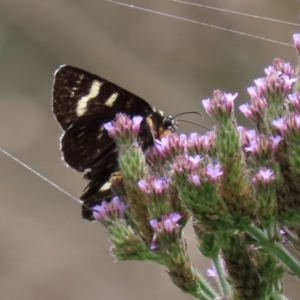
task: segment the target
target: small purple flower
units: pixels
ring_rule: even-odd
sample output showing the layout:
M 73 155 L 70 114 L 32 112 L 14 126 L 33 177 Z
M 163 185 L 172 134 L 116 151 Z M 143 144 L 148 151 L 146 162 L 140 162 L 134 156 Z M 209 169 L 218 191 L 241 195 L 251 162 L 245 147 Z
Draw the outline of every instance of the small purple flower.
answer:
M 279 58 L 275 58 L 273 62 L 273 70 L 284 74 L 289 76 L 290 77 L 294 77 L 295 75 L 295 71 L 290 64 L 291 63 L 285 63 L 285 61 Z
M 234 100 L 237 98 L 238 94 L 238 93 L 233 94 L 229 93 L 224 93 L 224 99 L 226 110 L 230 110 L 231 111 L 233 107 Z
M 199 153 L 203 154 L 203 152 L 206 153 L 214 146 L 215 136 L 215 134 L 212 130 L 204 135 L 200 135 L 197 133 L 191 133 L 189 138 L 187 142 L 187 151 L 192 154 Z
M 150 225 L 155 232 L 160 233 L 161 231 L 161 229 L 159 227 L 159 223 L 157 219 L 152 219 L 149 221 Z
M 168 180 L 164 178 L 156 179 L 158 178 L 152 177 L 147 180 L 140 180 L 138 183 L 138 185 L 142 192 L 146 193 L 147 194 L 153 194 L 160 195 L 165 192 L 166 192 L 169 187 Z
M 106 123 L 103 125 L 104 127 L 108 132 L 110 136 L 114 136 L 115 134 L 115 130 L 113 122 L 110 122 Z
M 157 143 L 156 146 L 162 154 L 164 157 L 169 158 L 169 160 L 174 158 L 175 156 L 180 155 L 184 153 L 186 149 L 187 140 L 186 135 L 182 134 L 179 137 L 176 133 L 172 133 L 162 138 L 160 143 Z
M 202 104 L 204 108 L 208 115 L 211 115 L 212 114 L 212 110 L 211 105 L 210 106 L 211 100 L 209 99 L 204 99 L 206 100 L 202 100 Z
M 280 141 L 281 141 L 284 139 L 280 136 L 270 136 L 270 139 L 272 144 L 271 148 L 273 152 L 274 150 L 274 152 L 278 149 Z
M 299 116 L 298 114 L 294 116 L 297 129 L 299 130 L 300 128 L 300 114 Z
M 216 278 L 217 276 L 217 272 L 216 274 L 215 268 L 208 268 L 207 271 L 207 276 Z
M 286 63 L 282 60 L 278 59 L 275 59 L 274 62 L 274 64 L 278 63 L 277 69 L 283 73 L 284 74 L 289 76 L 290 77 L 295 77 L 296 72 L 295 71 L 293 67 L 292 67 L 290 63 Z
M 249 87 L 247 90 L 251 97 L 251 105 L 247 104 L 242 104 L 239 108 L 244 115 L 256 123 L 260 123 L 265 113 L 267 107 L 267 103 L 265 97 L 264 99 L 263 92 L 265 91 L 264 80 L 262 79 L 258 79 L 255 81 L 263 86 L 264 87 L 257 88 L 253 87 Z
M 93 212 L 93 216 L 95 220 L 101 221 L 101 220 L 106 218 L 108 215 L 107 209 L 108 205 L 109 204 L 105 201 L 104 201 L 100 204 L 102 205 L 97 205 L 93 207 L 92 208 Z
M 299 113 L 293 112 L 288 115 L 287 115 L 285 120 L 286 130 L 284 133 L 285 135 L 285 137 L 292 136 L 290 135 L 297 134 L 298 136 L 300 129 L 300 117 Z
M 188 181 L 195 185 L 195 186 L 199 186 L 201 185 L 200 178 L 198 174 L 195 174 L 191 173 L 190 175 L 189 173 L 188 180 Z
M 265 168 L 261 168 L 258 173 L 259 173 L 259 174 L 263 179 L 265 181 L 269 181 L 274 179 L 275 178 L 274 175 L 274 171 L 270 169 Z
M 105 222 L 107 220 L 112 220 L 119 219 L 124 217 L 124 213 L 127 206 L 125 203 L 120 201 L 119 197 L 115 196 L 110 202 L 103 201 L 100 205 L 96 205 L 92 207 L 93 213 L 93 217 L 97 220 L 101 222 Z
M 201 101 L 207 113 L 212 116 L 217 117 L 221 114 L 224 114 L 229 115 L 232 113 L 234 100 L 235 100 L 238 95 L 238 93 L 233 94 L 229 93 L 226 93 L 219 90 L 215 90 L 211 99 L 206 99 Z
M 154 193 L 158 195 L 160 195 L 168 189 L 169 185 L 168 186 L 168 182 L 165 178 L 159 179 L 153 178 L 150 183 L 151 183 L 152 188 Z
M 181 215 L 178 213 L 169 213 L 171 214 L 164 216 L 166 217 L 162 219 L 162 221 L 164 229 L 167 233 L 171 233 L 179 229 L 180 225 L 176 223 L 181 219 Z
M 150 193 L 150 187 L 149 183 L 145 180 L 140 180 L 138 183 L 138 185 L 142 192 L 148 194 Z
M 294 34 L 293 36 L 294 44 L 299 54 L 300 52 L 300 34 Z
M 223 175 L 223 171 L 221 169 L 221 165 L 217 163 L 218 164 L 212 165 L 214 164 L 208 164 L 206 168 L 206 174 L 210 182 L 215 182 L 218 178 L 219 177 Z
M 134 118 L 133 116 L 132 123 L 133 121 L 132 126 L 132 130 L 136 133 L 140 132 L 139 131 L 141 121 L 142 123 L 143 117 L 139 116 L 135 116 Z
M 248 118 L 251 119 L 253 118 L 253 114 L 251 109 L 250 108 L 249 104 L 244 104 L 239 107 L 239 108 L 242 113 Z
M 158 168 L 159 168 L 165 164 L 166 160 L 166 158 L 164 152 L 162 152 L 160 148 L 161 146 L 161 141 L 156 139 L 155 141 L 154 139 L 154 147 L 150 147 L 150 149 L 147 149 L 146 154 L 146 161 L 150 164 L 148 165 L 152 165 Z
M 250 129 L 246 131 L 245 134 L 246 136 L 249 141 L 255 138 L 256 138 L 257 134 L 257 133 L 254 129 Z
M 258 153 L 259 149 L 259 145 L 257 140 L 256 139 L 252 139 L 250 142 L 249 146 L 244 148 L 246 152 L 257 153 Z
M 143 119 L 142 117 L 138 116 L 133 117 L 133 119 L 131 119 L 126 115 L 122 113 L 118 113 L 115 118 L 114 122 L 109 122 L 105 124 L 104 123 L 104 128 L 108 131 L 109 135 L 114 138 L 117 142 L 129 143 L 133 141 L 137 136 L 139 129 L 140 124 Z
M 157 234 L 154 234 L 153 238 L 151 242 L 150 249 L 152 251 L 158 250 L 159 246 L 157 242 Z
M 197 156 L 192 157 L 194 156 L 188 156 L 188 159 L 191 163 L 191 169 L 194 170 L 198 168 L 199 164 L 199 162 L 203 160 L 200 155 L 195 155 Z
M 167 136 L 165 137 L 164 137 L 160 140 L 155 140 L 155 145 L 158 150 L 163 154 L 169 152 L 170 150 L 170 146 L 168 136 Z
M 256 87 L 254 86 L 250 86 L 252 87 L 247 88 L 247 92 L 250 94 L 251 98 L 258 97 Z
M 165 215 L 161 217 L 161 221 L 156 220 L 158 219 L 153 219 L 149 221 L 150 225 L 155 233 L 158 234 L 165 232 L 169 234 L 172 233 L 179 231 L 180 225 L 176 223 L 180 220 L 181 216 L 180 214 L 175 212 L 176 213 L 171 213 L 167 215 Z
M 180 155 L 175 158 L 175 161 L 172 166 L 172 169 L 175 175 L 177 173 L 181 174 L 187 171 L 190 171 L 190 163 L 188 159 L 185 155 Z
M 280 136 L 273 136 L 269 137 L 269 136 L 262 134 L 258 134 L 260 135 L 254 134 L 256 135 L 251 136 L 251 138 L 247 140 L 246 147 L 244 148 L 246 152 L 250 152 L 254 154 L 265 155 L 271 152 L 275 152 L 277 150 L 279 143 L 283 138 Z
M 297 78 L 285 74 L 280 70 L 276 69 L 282 69 L 286 68 L 286 72 L 294 73 L 288 69 L 290 68 L 281 61 L 278 61 L 277 64 L 278 64 L 277 68 L 272 71 L 264 78 L 260 78 L 254 81 L 257 86 L 257 91 L 259 95 L 263 95 L 266 98 L 270 100 L 275 96 L 283 99 L 290 90 L 294 82 L 297 81 Z
M 275 175 L 273 170 L 271 169 L 265 168 L 267 167 L 263 167 L 259 169 L 259 170 L 254 176 L 252 180 L 254 182 L 260 182 L 264 184 L 267 184 L 275 180 Z
M 284 76 L 281 76 L 282 81 L 283 79 L 283 90 L 286 94 L 291 88 L 293 83 L 297 81 L 297 78 L 291 78 L 287 75 L 282 75 Z
M 270 73 L 275 71 L 275 70 L 274 66 L 268 66 L 268 67 L 264 69 L 264 70 L 266 74 L 266 75 L 270 75 Z
M 110 209 L 115 212 L 117 212 L 120 217 L 123 217 L 124 215 L 125 210 L 127 207 L 126 203 L 120 201 L 119 197 L 117 196 L 115 196 L 111 201 Z
M 282 135 L 283 134 L 284 134 L 287 128 L 286 123 L 286 119 L 287 118 L 283 117 L 272 121 L 272 125 L 273 125 L 278 128 Z
M 297 110 L 299 113 L 300 109 L 300 94 L 298 92 L 294 92 L 294 93 L 288 95 L 288 99 L 290 100 L 293 105 L 296 111 Z
M 202 145 L 203 149 L 209 150 L 209 149 L 211 145 L 211 136 L 205 135 L 204 135 L 200 137 L 199 141 Z
M 256 85 L 256 92 L 260 95 L 265 95 L 266 91 L 267 91 L 266 82 L 265 78 L 257 78 L 259 79 L 255 79 L 254 82 Z
M 249 147 L 251 146 L 251 142 L 252 140 L 256 140 L 257 134 L 255 130 L 253 129 L 247 129 L 243 127 L 239 126 L 238 128 L 240 135 L 241 140 L 244 147 Z M 245 150 L 248 151 L 252 152 L 252 150 L 250 149 Z

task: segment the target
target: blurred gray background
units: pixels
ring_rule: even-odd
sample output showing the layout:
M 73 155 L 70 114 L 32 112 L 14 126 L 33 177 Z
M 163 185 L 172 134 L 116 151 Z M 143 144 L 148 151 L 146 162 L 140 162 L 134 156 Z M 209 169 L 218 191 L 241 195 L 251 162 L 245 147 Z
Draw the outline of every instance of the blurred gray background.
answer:
M 170 114 L 193 110 L 203 111 L 199 101 L 209 97 L 214 89 L 220 89 L 230 92 L 239 92 L 239 102 L 248 101 L 246 87 L 253 85 L 253 79 L 263 76 L 263 68 L 269 65 L 276 56 L 296 64 L 297 58 L 293 48 L 167 17 L 102 1 L 64 0 L 43 1 L 39 0 L 0 0 L 0 146 L 72 194 L 79 196 L 86 183 L 79 174 L 62 164 L 59 148 L 60 129 L 52 115 L 50 102 L 54 71 L 62 64 L 70 64 L 100 75 L 131 91 Z M 163 267 L 147 262 L 115 262 L 109 253 L 109 243 L 103 227 L 97 223 L 90 223 L 81 219 L 79 205 L 68 197 L 0 152 L 1 173 L 0 182 L 0 300 L 105 299 L 193 299 L 177 289 L 170 281 Z M 134 1 L 124 0 L 125 2 L 186 18 L 292 44 L 292 34 L 300 31 L 299 27 L 276 23 L 177 3 L 170 0 Z M 194 0 L 194 2 L 266 17 L 299 23 L 300 1 L 263 1 L 259 0 L 237 1 L 204 1 Z M 186 234 L 193 262 L 205 277 L 208 264 L 197 252 L 192 231 L 188 228 Z M 298 299 L 293 293 L 299 292 L 298 283 L 289 276 L 284 287 L 285 293 L 293 299 Z M 179 132 L 202 131 L 198 127 L 182 124 Z M 206 115 L 203 121 L 191 116 L 192 120 L 212 126 L 210 118 Z M 237 112 L 238 121 L 243 124 L 246 119 Z

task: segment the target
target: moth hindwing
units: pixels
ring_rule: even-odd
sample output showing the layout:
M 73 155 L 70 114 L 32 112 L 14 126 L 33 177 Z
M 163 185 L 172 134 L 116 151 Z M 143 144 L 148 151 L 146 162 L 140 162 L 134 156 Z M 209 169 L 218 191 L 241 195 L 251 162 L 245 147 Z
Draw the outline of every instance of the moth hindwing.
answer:
M 109 121 L 113 121 L 117 113 L 124 113 L 131 117 L 136 116 L 142 116 L 143 120 L 140 128 L 139 137 L 143 151 L 153 145 L 154 138 L 158 138 L 167 131 L 175 131 L 175 122 L 171 117 L 165 118 L 161 111 L 155 111 L 146 101 L 126 90 L 96 75 L 72 66 L 64 65 L 56 71 L 54 80 L 52 104 L 55 117 L 64 131 L 61 141 L 61 150 L 66 163 L 79 172 L 84 172 L 84 176 L 89 182 L 80 198 L 83 202 L 82 217 L 94 221 L 92 207 L 104 201 L 110 201 L 112 197 L 109 181 L 111 174 L 118 171 L 118 150 L 114 141 L 108 134 L 103 125 Z

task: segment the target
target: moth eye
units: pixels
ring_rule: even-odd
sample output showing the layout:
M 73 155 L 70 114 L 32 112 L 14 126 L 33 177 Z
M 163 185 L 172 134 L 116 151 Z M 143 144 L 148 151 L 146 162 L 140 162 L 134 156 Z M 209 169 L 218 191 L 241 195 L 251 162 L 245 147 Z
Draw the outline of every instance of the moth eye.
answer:
M 171 127 L 175 124 L 174 123 L 173 119 L 170 118 L 166 118 L 164 121 L 164 127 L 167 128 Z

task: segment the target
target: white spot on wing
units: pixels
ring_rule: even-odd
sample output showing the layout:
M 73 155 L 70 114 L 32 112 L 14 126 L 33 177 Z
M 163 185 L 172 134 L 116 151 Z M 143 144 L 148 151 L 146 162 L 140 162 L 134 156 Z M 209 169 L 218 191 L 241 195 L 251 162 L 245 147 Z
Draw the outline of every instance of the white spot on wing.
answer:
M 100 191 L 105 191 L 110 189 L 111 185 L 111 183 L 110 182 L 106 182 L 100 189 Z
M 162 110 L 158 110 L 158 113 L 162 116 L 164 116 L 164 112 Z
M 88 94 L 84 96 L 78 101 L 76 109 L 77 116 L 81 116 L 85 114 L 88 102 L 90 100 L 94 98 L 99 94 L 100 88 L 103 83 L 96 80 L 94 80 L 91 86 L 90 90 Z
M 109 107 L 112 107 L 117 98 L 119 94 L 117 93 L 112 94 L 107 100 L 106 99 L 105 105 Z
M 99 131 L 99 133 L 97 137 L 98 140 L 102 140 L 101 139 L 103 135 L 103 129 L 104 131 L 103 126 L 100 126 Z

